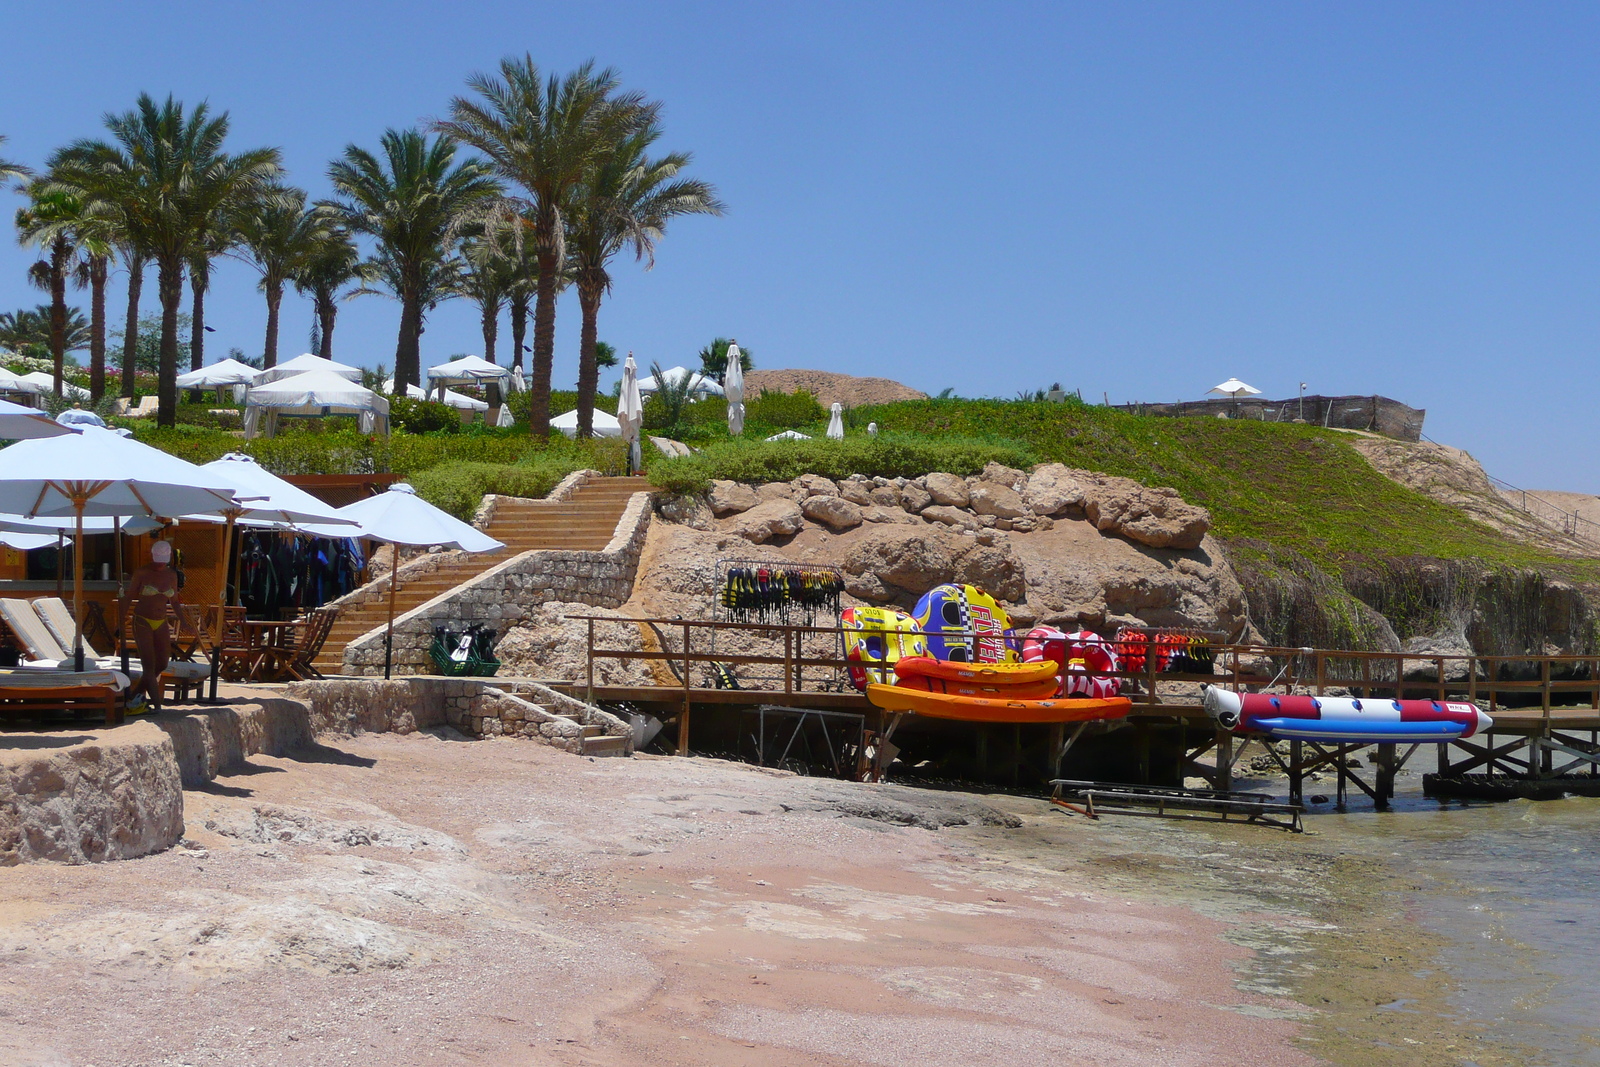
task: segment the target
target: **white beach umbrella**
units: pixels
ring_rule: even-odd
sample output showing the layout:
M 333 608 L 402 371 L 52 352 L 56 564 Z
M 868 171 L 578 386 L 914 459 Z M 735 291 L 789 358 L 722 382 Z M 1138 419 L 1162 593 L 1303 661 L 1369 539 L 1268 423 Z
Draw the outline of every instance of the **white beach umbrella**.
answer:
M 795 430 L 784 430 L 765 439 L 770 442 L 792 440 L 811 440 L 810 436 Z
M 159 517 L 192 514 L 219 514 L 237 505 L 233 487 L 201 468 L 109 430 L 87 427 L 79 431 L 50 438 L 21 441 L 0 451 L 0 511 L 24 516 L 73 516 L 76 542 L 81 546 L 84 516 L 126 517 L 133 516 Z M 81 630 L 83 615 L 82 568 L 74 568 L 75 657 L 81 661 Z
M 452 548 L 471 553 L 493 551 L 506 547 L 503 543 L 423 500 L 409 484 L 396 483 L 387 492 L 368 497 L 338 510 L 340 517 L 358 522 L 361 536 L 399 546 Z M 392 637 L 399 566 L 396 557 L 396 565 L 390 576 L 390 592 L 386 639 L 385 678 L 390 676 L 392 659 Z
M 58 436 L 74 432 L 74 430 L 51 419 L 45 412 L 0 399 L 0 440 L 25 440 Z
M 622 433 L 621 424 L 618 418 L 596 407 L 592 413 L 592 434 L 598 437 L 620 437 Z M 578 413 L 575 409 L 556 416 L 550 420 L 550 428 L 558 430 L 568 437 L 575 437 L 578 429 Z
M 735 342 L 730 342 L 727 357 L 727 366 L 723 385 L 728 405 L 729 432 L 731 436 L 738 436 L 742 434 L 744 426 L 745 410 L 743 402 L 744 394 L 744 385 L 742 369 L 742 356 L 740 350 Z
M 845 437 L 842 416 L 842 403 L 834 402 L 831 406 L 829 423 L 825 435 L 828 439 L 841 440 Z
M 1235 398 L 1259 394 L 1261 391 L 1236 378 L 1231 378 L 1207 391 L 1210 393 Z
M 494 423 L 497 428 L 511 428 L 515 423 L 514 417 L 510 411 L 508 404 L 502 403 L 499 407 Z
M 88 426 L 103 428 L 107 427 L 104 419 L 94 412 L 75 407 L 61 412 L 54 420 L 61 426 L 72 429 Z
M 59 535 L 52 533 L 28 533 L 4 530 L 0 530 L 0 546 L 4 546 L 20 551 L 26 551 L 53 546 L 58 543 Z
M 617 415 L 621 436 L 629 445 L 629 473 L 635 473 L 642 465 L 639 434 L 642 423 L 643 405 L 638 382 L 637 367 L 631 351 L 625 361 Z
M 511 379 L 511 392 L 525 392 L 527 389 L 526 382 L 520 365 L 513 369 Z
M 325 371 L 339 376 L 353 382 L 361 382 L 362 369 L 306 353 L 265 370 L 255 372 L 250 384 L 258 386 L 311 371 Z

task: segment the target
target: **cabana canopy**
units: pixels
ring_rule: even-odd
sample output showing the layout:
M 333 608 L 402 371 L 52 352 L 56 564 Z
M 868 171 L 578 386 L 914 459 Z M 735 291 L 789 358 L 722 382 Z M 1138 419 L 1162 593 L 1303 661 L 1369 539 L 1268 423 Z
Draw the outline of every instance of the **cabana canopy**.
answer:
M 42 388 L 36 383 L 21 376 L 11 373 L 0 367 L 0 392 L 25 393 L 32 395 L 36 395 L 49 389 L 53 389 L 53 381 L 51 386 Z
M 592 414 L 592 433 L 598 437 L 622 437 L 622 427 L 617 417 L 595 407 Z M 578 429 L 578 413 L 575 409 L 550 419 L 550 426 L 569 437 L 575 437 Z
M 453 408 L 478 412 L 487 412 L 489 406 L 485 401 L 448 389 L 442 390 L 442 398 L 439 390 L 424 391 L 419 386 L 408 384 L 406 388 L 406 396 L 411 399 L 441 402 Z M 384 381 L 384 392 L 392 394 L 394 386 L 393 378 Z
M 260 433 L 273 436 L 279 417 L 312 417 L 334 415 L 353 415 L 358 417 L 361 433 L 388 433 L 389 402 L 384 397 L 331 371 L 318 369 L 250 388 L 246 398 L 245 437 L 249 439 Z
M 425 373 L 432 389 L 442 386 L 476 384 L 488 381 L 508 381 L 512 375 L 510 368 L 498 365 L 478 356 L 465 356 L 431 368 Z
M 676 384 L 688 377 L 690 394 L 699 397 L 711 395 L 720 396 L 724 395 L 724 389 L 715 380 L 681 366 L 661 371 L 661 376 L 665 381 Z M 653 393 L 661 387 L 655 375 L 639 379 L 637 387 L 641 394 Z
M 50 372 L 36 371 L 19 376 L 17 380 L 37 386 L 40 394 L 54 393 L 54 377 Z M 89 390 L 64 379 L 62 385 L 62 395 L 75 400 L 87 400 L 90 396 Z
M 307 353 L 277 365 L 272 368 L 254 373 L 252 384 L 259 386 L 301 374 L 314 371 L 330 372 L 353 382 L 360 382 L 362 373 L 360 369 Z
M 176 380 L 178 389 L 214 389 L 238 385 L 251 385 L 262 371 L 237 360 L 229 358 L 202 368 L 179 375 Z

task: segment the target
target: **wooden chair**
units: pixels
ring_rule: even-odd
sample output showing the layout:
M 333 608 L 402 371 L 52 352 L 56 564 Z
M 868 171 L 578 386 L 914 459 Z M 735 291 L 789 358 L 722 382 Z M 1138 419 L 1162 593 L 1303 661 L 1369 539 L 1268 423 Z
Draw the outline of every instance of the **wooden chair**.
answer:
M 319 679 L 326 677 L 314 666 L 314 661 L 321 651 L 339 614 L 337 608 L 322 608 L 313 610 L 296 625 L 293 656 L 286 666 L 287 673 L 298 680 Z

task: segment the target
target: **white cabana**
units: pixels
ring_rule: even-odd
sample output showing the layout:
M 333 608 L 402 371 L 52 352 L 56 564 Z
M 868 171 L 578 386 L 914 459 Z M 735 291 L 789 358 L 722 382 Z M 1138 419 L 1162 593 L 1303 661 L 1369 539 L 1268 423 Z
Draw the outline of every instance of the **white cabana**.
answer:
M 730 341 L 727 354 L 727 363 L 723 385 L 728 404 L 729 431 L 731 436 L 738 436 L 742 434 L 744 426 L 745 410 L 743 402 L 744 390 L 742 367 L 742 355 L 736 343 Z
M 629 474 L 637 473 L 642 466 L 642 461 L 639 436 L 642 423 L 643 405 L 637 378 L 637 369 L 633 354 L 629 352 L 625 361 L 617 414 L 621 437 L 629 445 Z
M 37 371 L 18 376 L 17 380 L 37 386 L 40 394 L 54 394 L 54 377 L 50 372 Z M 90 399 L 90 390 L 63 379 L 61 395 L 74 400 L 85 401 Z
M 688 378 L 688 390 L 691 396 L 698 398 L 724 395 L 724 389 L 715 380 L 696 372 L 692 372 L 681 366 L 661 371 L 661 378 L 676 385 Z M 641 394 L 653 393 L 662 386 L 653 375 L 638 380 L 638 389 Z
M 70 428 L 51 419 L 44 412 L 0 399 L 0 440 L 22 440 L 51 437 L 73 432 Z
M 343 518 L 355 521 L 359 526 L 359 536 L 401 546 L 454 548 L 470 553 L 492 551 L 504 548 L 504 544 L 423 500 L 410 485 L 400 483 L 391 486 L 388 492 L 369 497 L 340 509 L 337 513 Z M 390 676 L 392 657 L 392 639 L 398 567 L 391 574 L 385 657 L 385 678 Z M 335 533 L 322 536 L 351 536 L 351 533 Z M 312 527 L 310 532 L 320 532 L 323 528 Z
M 19 375 L 13 374 L 0 366 L 0 392 L 19 393 L 33 395 L 37 395 L 49 390 L 53 390 L 53 378 L 52 385 L 46 388 L 41 388 L 38 384 Z
M 831 405 L 830 418 L 825 436 L 832 440 L 842 440 L 845 436 L 842 418 L 842 403 L 835 402 Z
M 1208 393 L 1234 398 L 1239 398 L 1258 394 L 1262 391 L 1236 378 L 1231 378 L 1210 389 Z
M 250 384 L 258 386 L 313 371 L 327 372 L 357 383 L 361 381 L 362 369 L 306 353 L 268 369 L 255 372 Z
M 253 387 L 247 393 L 244 426 L 246 440 L 261 434 L 271 437 L 276 433 L 278 420 L 283 417 L 315 417 L 335 415 L 352 415 L 358 418 L 361 433 L 389 433 L 389 402 L 383 396 L 330 371 L 314 370 Z
M 486 412 L 490 406 L 484 401 L 452 390 L 444 389 L 442 399 L 439 391 L 424 391 L 419 386 L 407 384 L 406 396 L 412 399 L 443 403 L 453 408 L 477 412 Z M 393 394 L 394 382 L 392 378 L 383 383 L 385 393 Z
M 431 392 L 446 386 L 484 384 L 490 382 L 498 382 L 505 386 L 511 382 L 512 374 L 510 368 L 498 365 L 478 356 L 464 356 L 444 364 L 429 368 L 426 374 Z
M 772 442 L 794 440 L 812 440 L 810 436 L 792 429 L 785 430 L 766 438 L 767 441 Z
M 178 389 L 208 389 L 215 390 L 220 401 L 223 388 L 233 387 L 234 402 L 242 404 L 247 386 L 253 384 L 260 370 L 235 359 L 228 358 L 200 369 L 179 375 L 176 380 Z
M 618 418 L 596 407 L 592 413 L 592 434 L 597 437 L 620 437 L 623 432 Z M 578 429 L 578 413 L 576 409 L 550 418 L 550 426 L 569 437 L 576 437 Z
M 219 514 L 238 505 L 232 487 L 201 468 L 108 430 L 85 426 L 82 430 L 51 438 L 22 441 L 0 451 L 0 511 L 28 518 L 36 516 L 73 517 L 75 541 L 81 545 L 84 516 L 122 517 L 143 516 L 152 518 L 190 514 Z M 78 621 L 72 650 L 81 670 L 81 626 L 83 618 L 82 568 L 74 568 L 74 619 Z

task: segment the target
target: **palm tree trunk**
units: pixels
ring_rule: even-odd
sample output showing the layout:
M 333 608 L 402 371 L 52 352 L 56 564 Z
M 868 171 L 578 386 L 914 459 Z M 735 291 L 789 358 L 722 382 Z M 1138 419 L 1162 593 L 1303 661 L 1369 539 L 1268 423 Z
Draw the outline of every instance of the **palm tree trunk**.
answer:
M 513 353 L 510 366 L 520 370 L 524 363 L 523 353 L 525 341 L 529 306 L 527 296 L 523 295 L 512 299 L 510 309 L 510 315 Z
M 107 256 L 97 255 L 91 257 L 88 262 L 91 291 L 90 384 L 91 401 L 97 405 L 105 394 L 106 346 L 106 287 L 109 263 Z
M 320 323 L 320 348 L 317 354 L 323 358 L 332 359 L 332 339 L 337 311 L 337 307 L 331 290 L 318 289 L 315 294 L 315 311 Z
M 498 316 L 500 308 L 499 302 L 485 302 L 481 309 L 481 325 L 484 344 L 484 358 L 491 363 L 497 363 L 496 353 L 498 333 Z M 498 381 L 491 381 L 486 387 L 486 400 L 492 409 L 501 405 L 501 392 Z
M 532 373 L 529 385 L 530 407 L 529 413 L 530 431 L 531 435 L 549 437 L 549 414 L 555 328 L 557 271 L 559 266 L 553 247 L 543 246 L 538 255 L 540 270 L 536 293 Z
M 268 367 L 276 366 L 277 358 L 277 350 L 279 327 L 279 313 L 283 291 L 283 280 L 268 280 L 266 291 L 267 307 L 268 311 L 264 347 L 263 366 Z
M 402 297 L 402 313 L 395 360 L 394 396 L 406 396 L 406 385 L 419 385 L 420 343 L 422 312 L 419 298 L 408 295 Z
M 67 310 L 65 294 L 69 265 L 70 247 L 65 239 L 57 238 L 52 247 L 49 281 L 51 298 L 50 326 L 51 332 L 50 345 L 53 363 L 53 384 L 55 396 L 62 396 L 63 389 Z
M 596 360 L 597 323 L 602 294 L 602 287 L 581 282 L 578 286 L 582 319 L 580 342 L 577 407 L 578 417 L 577 436 L 580 440 L 592 436 L 594 401 L 598 379 L 598 368 Z
M 190 370 L 200 370 L 203 366 L 204 336 L 205 332 L 204 315 L 204 302 L 209 280 L 209 263 L 196 263 L 191 271 L 192 311 L 192 330 L 190 344 Z
M 158 427 L 171 427 L 175 425 L 177 398 L 176 382 L 179 350 L 177 332 L 179 308 L 182 298 L 184 264 L 181 259 L 173 258 L 160 261 L 158 283 L 162 312 L 158 380 Z
M 124 335 L 121 374 L 121 395 L 130 398 L 134 396 L 136 389 L 136 375 L 138 344 L 139 310 L 145 261 L 142 256 L 134 255 L 129 258 L 128 268 L 129 274 L 127 308 Z

